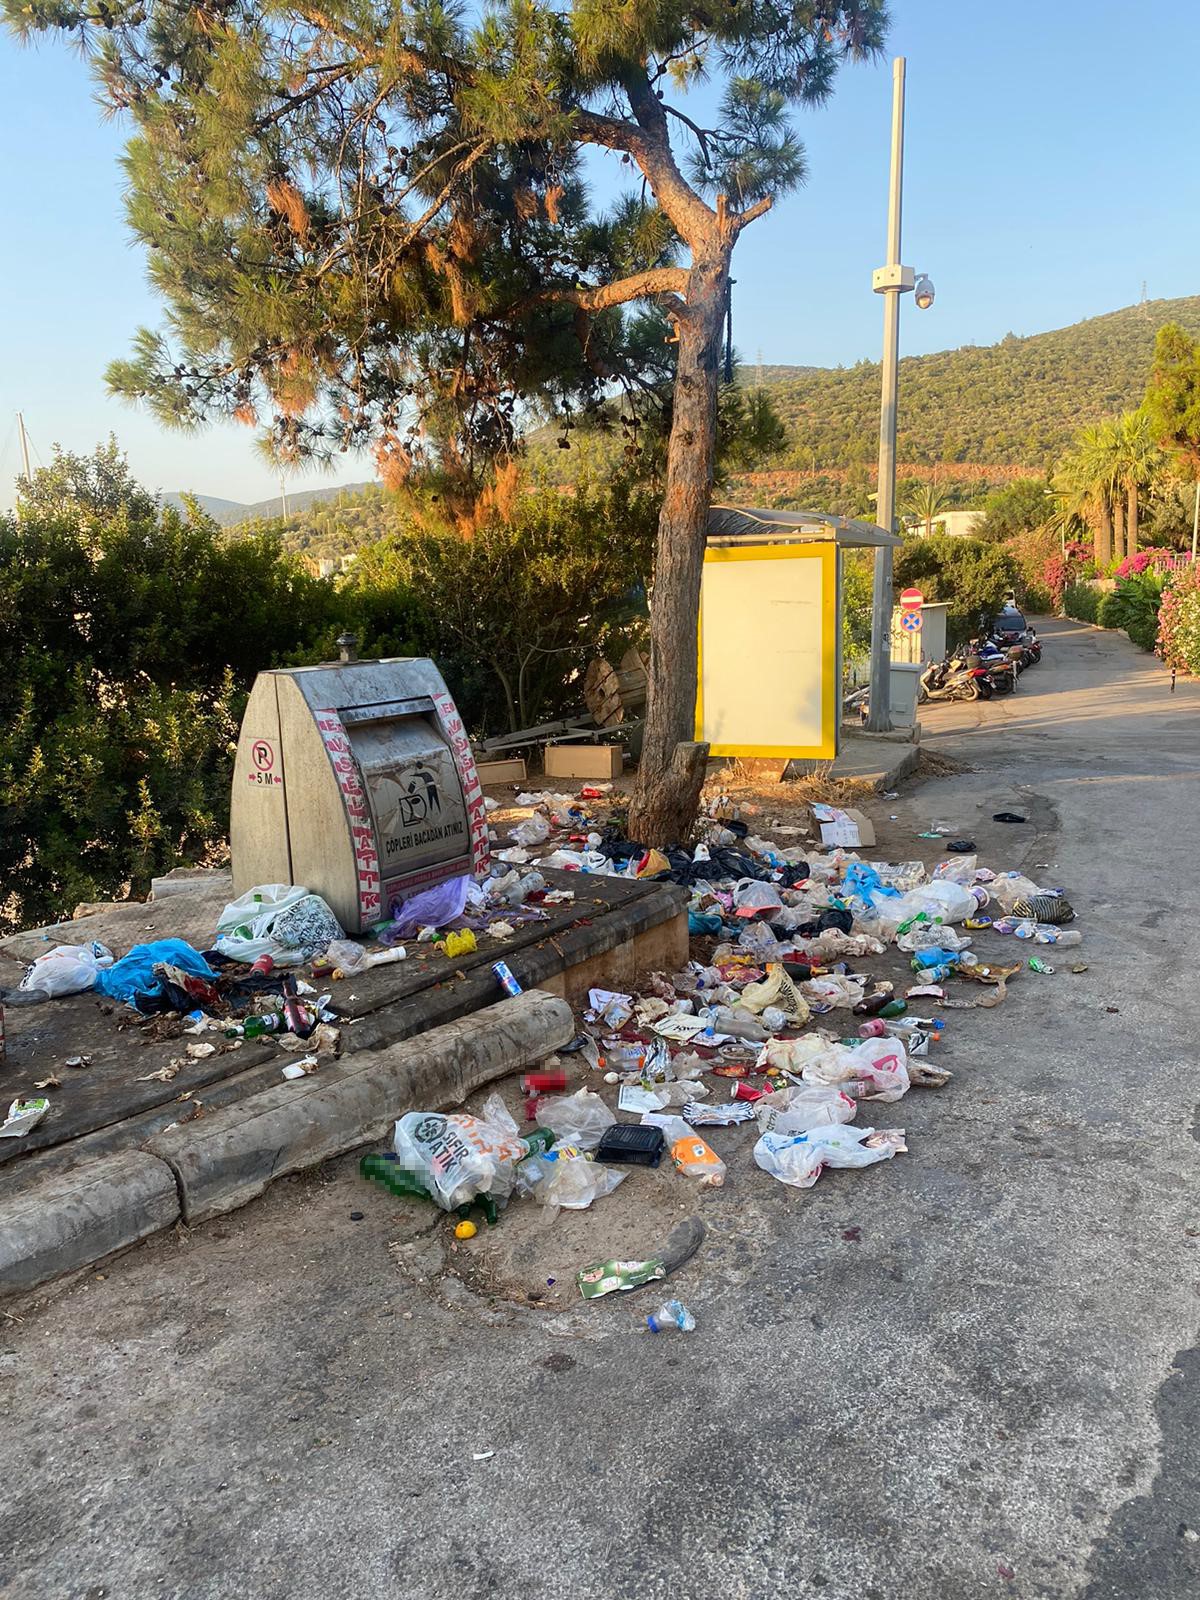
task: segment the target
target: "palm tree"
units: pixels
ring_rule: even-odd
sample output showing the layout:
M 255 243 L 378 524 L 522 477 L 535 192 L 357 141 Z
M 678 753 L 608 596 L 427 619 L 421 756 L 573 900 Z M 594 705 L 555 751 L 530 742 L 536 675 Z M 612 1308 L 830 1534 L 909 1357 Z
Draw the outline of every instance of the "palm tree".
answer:
M 1116 425 L 1118 448 L 1116 463 L 1120 485 L 1125 492 L 1126 506 L 1125 530 L 1126 536 L 1125 556 L 1132 557 L 1137 553 L 1140 490 L 1150 487 L 1161 472 L 1166 458 L 1154 438 L 1152 428 L 1143 409 L 1124 413 Z
M 1055 487 L 1062 495 L 1066 508 L 1084 517 L 1093 528 L 1094 560 L 1102 571 L 1113 557 L 1114 514 L 1121 485 L 1120 461 L 1121 453 L 1117 426 L 1112 420 L 1084 427 L 1077 436 L 1076 443 L 1060 463 L 1055 478 Z
M 905 509 L 907 514 L 924 523 L 925 537 L 931 536 L 933 522 L 948 505 L 948 496 L 935 482 L 931 481 L 915 486 L 906 498 Z

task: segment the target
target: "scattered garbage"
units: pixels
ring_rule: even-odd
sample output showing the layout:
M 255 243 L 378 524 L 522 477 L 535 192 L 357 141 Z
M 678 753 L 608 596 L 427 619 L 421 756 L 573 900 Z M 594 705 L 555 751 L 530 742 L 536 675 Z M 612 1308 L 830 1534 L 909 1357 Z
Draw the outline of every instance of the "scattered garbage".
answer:
M 6 1118 L 0 1125 L 0 1137 L 20 1137 L 30 1132 L 42 1120 L 49 1108 L 50 1102 L 47 1097 L 26 1099 L 14 1099 L 10 1104 Z
M 406 1114 L 395 1124 L 394 1151 L 406 1175 L 446 1210 L 452 1210 L 482 1194 L 507 1199 L 517 1181 L 517 1165 L 536 1150 L 547 1147 L 554 1137 L 539 1131 L 523 1139 L 499 1095 L 493 1094 L 485 1103 L 482 1117 L 418 1111 Z
M 694 1331 L 696 1324 L 694 1316 L 677 1298 L 664 1302 L 656 1311 L 646 1315 L 645 1322 L 647 1330 L 652 1334 L 673 1330 L 684 1332 Z
M 235 960 L 250 964 L 263 955 L 270 955 L 276 965 L 299 965 L 309 960 L 332 941 L 344 938 L 343 931 L 326 902 L 300 885 L 266 884 L 255 887 L 226 905 L 218 919 L 214 950 Z
M 666 1265 L 661 1259 L 652 1258 L 647 1260 L 611 1260 L 592 1264 L 580 1269 L 577 1280 L 582 1297 L 590 1300 L 615 1292 L 629 1291 L 666 1276 Z
M 540 1128 L 549 1130 L 554 1136 L 556 1143 L 573 1145 L 585 1150 L 592 1150 L 601 1145 L 605 1135 L 616 1122 L 616 1117 L 597 1093 L 585 1087 L 572 1096 L 545 1100 L 539 1105 L 537 1119 Z
M 662 1129 L 652 1126 L 613 1123 L 604 1133 L 596 1152 L 597 1159 L 603 1162 L 616 1162 L 647 1166 L 657 1166 L 662 1157 L 665 1141 Z
M 113 952 L 100 942 L 91 942 L 82 946 L 60 945 L 38 957 L 27 970 L 17 987 L 21 991 L 41 993 L 49 998 L 83 992 L 94 987 L 100 970 L 113 966 Z
M 754 1147 L 754 1159 L 761 1168 L 789 1186 L 811 1188 L 825 1168 L 860 1168 L 888 1159 L 907 1149 L 903 1129 L 878 1130 L 830 1124 L 811 1128 L 796 1134 L 769 1132 L 762 1135 Z

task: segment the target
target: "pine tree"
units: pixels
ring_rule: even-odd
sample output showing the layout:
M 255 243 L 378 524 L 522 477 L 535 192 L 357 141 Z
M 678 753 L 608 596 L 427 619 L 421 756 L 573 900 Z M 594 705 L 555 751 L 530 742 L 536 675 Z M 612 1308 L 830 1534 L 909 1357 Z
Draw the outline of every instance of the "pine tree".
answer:
M 131 226 L 149 250 L 151 277 L 167 303 L 171 338 L 143 329 L 131 358 L 110 369 L 110 385 L 180 426 L 225 414 L 262 427 L 269 450 L 286 461 L 371 445 L 387 482 L 432 472 L 448 495 L 481 488 L 530 415 L 597 402 L 614 384 L 645 385 L 663 365 L 662 318 L 675 353 L 670 428 L 655 565 L 648 716 L 631 830 L 650 843 L 681 838 L 693 820 L 699 779 L 671 768 L 676 746 L 690 738 L 696 687 L 696 618 L 713 463 L 721 339 L 733 249 L 742 231 L 804 177 L 804 153 L 789 124 L 790 107 L 825 101 L 841 63 L 878 53 L 887 21 L 884 0 L 721 0 L 714 6 L 639 0 L 501 0 L 479 13 L 406 0 L 204 0 L 184 8 L 164 0 L 2 0 L 13 29 L 71 31 L 93 59 L 105 101 L 136 125 L 126 156 Z M 591 208 L 581 170 L 586 148 L 611 153 L 639 187 L 605 215 Z M 706 78 L 719 88 L 710 126 L 695 118 L 687 89 Z M 639 303 L 653 311 L 626 323 L 619 308 Z

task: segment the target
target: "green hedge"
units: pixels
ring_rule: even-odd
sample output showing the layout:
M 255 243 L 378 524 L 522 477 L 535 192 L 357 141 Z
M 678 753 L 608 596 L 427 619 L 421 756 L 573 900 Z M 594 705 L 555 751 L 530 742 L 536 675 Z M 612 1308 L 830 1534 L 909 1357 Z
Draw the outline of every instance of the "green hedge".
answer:
M 1152 651 L 1155 647 L 1158 631 L 1158 614 L 1162 596 L 1163 578 L 1149 571 L 1120 580 L 1113 591 L 1102 591 L 1086 583 L 1073 584 L 1064 591 L 1063 606 L 1066 616 L 1106 628 L 1124 630 L 1133 643 L 1143 650 Z
M 1080 583 L 1069 586 L 1064 592 L 1062 607 L 1066 616 L 1093 624 L 1097 622 L 1102 593 L 1087 583 Z

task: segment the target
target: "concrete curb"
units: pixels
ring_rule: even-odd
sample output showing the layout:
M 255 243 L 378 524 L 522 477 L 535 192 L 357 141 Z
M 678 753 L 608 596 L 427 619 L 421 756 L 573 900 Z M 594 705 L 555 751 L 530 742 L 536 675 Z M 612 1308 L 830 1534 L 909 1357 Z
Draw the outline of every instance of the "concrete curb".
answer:
M 262 1193 L 272 1180 L 386 1135 L 397 1117 L 413 1109 L 447 1109 L 484 1084 L 539 1061 L 575 1036 L 574 1016 L 566 1001 L 533 989 L 378 1052 L 355 1053 L 305 1079 L 280 1084 L 153 1136 L 141 1150 L 115 1153 L 48 1177 L 0 1203 L 0 1298 L 32 1289 L 64 1274 L 91 1266 L 182 1219 L 191 1225 L 239 1207 Z
M 396 1118 L 413 1109 L 436 1109 L 458 1103 L 482 1084 L 538 1061 L 575 1036 L 574 1016 L 565 1001 L 534 990 L 406 1040 L 380 1054 L 356 1053 L 310 1077 L 281 1084 L 196 1121 L 185 1123 L 152 1137 L 144 1148 L 174 1172 L 184 1221 L 191 1225 L 236 1208 L 262 1193 L 273 1178 L 310 1166 L 389 1132 Z
M 84 1170 L 62 1173 L 10 1199 L 0 1215 L 0 1295 L 27 1290 L 63 1274 L 83 1268 L 172 1224 L 180 1218 L 180 1204 L 176 1181 L 168 1165 L 148 1154 L 127 1151 L 99 1158 Z

